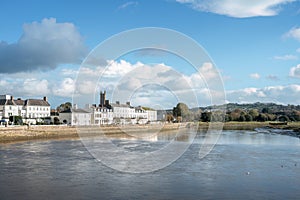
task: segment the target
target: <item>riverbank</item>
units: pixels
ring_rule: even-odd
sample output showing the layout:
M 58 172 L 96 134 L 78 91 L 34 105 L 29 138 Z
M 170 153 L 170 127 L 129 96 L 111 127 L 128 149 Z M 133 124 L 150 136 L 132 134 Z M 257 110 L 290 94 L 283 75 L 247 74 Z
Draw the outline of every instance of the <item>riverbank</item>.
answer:
M 79 137 L 92 136 L 99 133 L 100 130 L 105 134 L 111 136 L 126 136 L 126 132 L 132 135 L 137 134 L 141 134 L 149 132 L 149 131 L 155 133 L 165 131 L 176 130 L 180 127 L 191 126 L 191 123 L 187 123 L 185 124 L 175 124 L 153 125 L 143 125 L 125 126 L 121 127 L 117 126 L 113 126 L 101 127 L 101 130 L 98 126 L 84 127 L 62 126 L 29 126 L 31 127 L 23 126 L 18 126 L 0 127 L 0 143 L 8 143 L 12 142 L 32 140 L 43 139 L 79 139 Z M 300 137 L 300 122 L 293 122 L 286 125 L 270 125 L 269 122 L 227 122 L 223 124 L 223 130 L 248 130 L 253 131 L 258 128 L 270 128 L 288 130 L 293 130 L 296 137 Z M 206 131 L 209 127 L 209 123 L 199 122 L 198 131 Z
M 79 139 L 79 137 L 85 137 L 94 136 L 100 133 L 100 132 L 106 135 L 116 136 L 117 135 L 123 136 L 127 133 L 134 134 L 140 133 L 144 133 L 149 131 L 154 133 L 158 131 L 162 132 L 163 131 L 177 130 L 181 124 L 165 124 L 163 125 L 145 125 L 123 126 L 111 126 L 101 127 L 101 129 L 97 126 L 88 126 L 80 127 L 60 125 L 53 125 L 29 126 L 31 127 L 23 126 L 16 126 L 0 127 L 0 143 L 8 143 L 12 142 L 32 140 L 49 139 Z

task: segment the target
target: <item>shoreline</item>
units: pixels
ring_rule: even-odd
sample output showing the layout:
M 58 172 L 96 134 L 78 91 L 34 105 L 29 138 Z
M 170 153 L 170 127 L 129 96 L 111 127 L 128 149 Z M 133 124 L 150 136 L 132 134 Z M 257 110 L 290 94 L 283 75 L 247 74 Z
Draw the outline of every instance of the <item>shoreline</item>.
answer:
M 79 127 L 60 125 L 43 125 L 41 126 L 22 126 L 0 127 L 0 144 L 19 142 L 25 141 L 40 140 L 72 139 L 78 139 L 83 136 L 95 136 L 95 131 L 99 133 L 99 126 Z M 154 132 L 161 131 L 159 132 L 174 130 L 178 130 L 179 128 L 192 126 L 195 124 L 191 123 L 174 124 L 154 125 L 142 125 L 120 126 L 111 126 L 101 127 L 101 131 L 106 135 L 117 136 L 124 136 L 126 132 L 135 133 L 142 133 L 146 131 L 150 131 Z M 258 128 L 266 128 L 275 129 L 290 130 L 296 133 L 288 135 L 300 138 L 300 123 L 298 122 L 289 123 L 288 125 L 270 125 L 269 122 L 227 122 L 223 124 L 223 130 L 245 130 L 254 131 Z M 199 122 L 198 131 L 205 131 L 209 128 L 209 123 L 205 122 Z

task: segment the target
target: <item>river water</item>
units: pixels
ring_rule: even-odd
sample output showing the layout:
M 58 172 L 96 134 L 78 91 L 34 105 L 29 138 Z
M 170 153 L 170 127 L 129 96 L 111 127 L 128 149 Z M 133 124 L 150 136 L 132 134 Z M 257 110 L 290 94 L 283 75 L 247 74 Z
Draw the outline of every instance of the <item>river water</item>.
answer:
M 20 143 L 0 145 L 0 199 L 299 199 L 300 195 L 300 142 L 298 138 L 276 134 L 245 131 L 224 131 L 212 152 L 202 159 L 198 157 L 201 140 L 196 138 L 194 142 L 182 156 L 172 164 L 162 169 L 149 173 L 137 174 L 125 173 L 117 171 L 105 166 L 91 156 L 80 140 L 33 141 Z M 123 139 L 115 142 L 121 141 L 123 146 L 137 146 L 140 142 L 144 147 L 145 141 L 135 141 Z M 168 142 L 168 137 L 162 137 L 155 141 L 148 141 L 149 145 Z

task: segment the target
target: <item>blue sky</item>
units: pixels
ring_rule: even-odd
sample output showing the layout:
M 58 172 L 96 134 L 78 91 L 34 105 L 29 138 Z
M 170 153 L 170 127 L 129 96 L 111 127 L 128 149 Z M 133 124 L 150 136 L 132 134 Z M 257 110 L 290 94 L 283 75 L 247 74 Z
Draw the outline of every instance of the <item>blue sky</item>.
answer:
M 1 10 L 0 15 L 0 93 L 8 93 L 18 97 L 27 98 L 31 97 L 48 96 L 50 102 L 54 107 L 65 101 L 71 101 L 78 69 L 81 63 L 89 51 L 108 38 L 123 31 L 136 28 L 151 27 L 159 27 L 171 29 L 182 33 L 198 42 L 207 52 L 219 70 L 223 79 L 226 96 L 226 101 L 239 103 L 260 101 L 290 104 L 300 104 L 300 2 L 296 0 L 258 0 L 254 1 L 240 0 L 235 1 L 223 0 L 218 1 L 192 0 L 120 1 L 46 1 L 30 0 L 26 1 L 16 0 L 1 0 L 0 5 Z M 114 63 L 129 70 L 138 62 L 145 64 L 162 63 L 188 76 L 193 73 L 185 62 L 171 55 L 158 57 L 145 56 L 140 59 L 135 54 L 129 54 Z M 122 59 L 126 61 L 128 66 L 119 65 Z M 164 104 L 158 100 L 157 104 Z M 202 101 L 207 105 L 209 101 Z

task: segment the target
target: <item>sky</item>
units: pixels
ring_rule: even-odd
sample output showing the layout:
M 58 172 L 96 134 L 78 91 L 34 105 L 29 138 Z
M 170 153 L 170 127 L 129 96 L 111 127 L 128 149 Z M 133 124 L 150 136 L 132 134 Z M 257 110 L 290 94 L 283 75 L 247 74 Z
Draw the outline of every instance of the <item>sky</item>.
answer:
M 191 107 L 203 106 L 225 102 L 239 103 L 270 102 L 285 104 L 300 104 L 300 0 L 200 0 L 108 1 L 98 1 L 94 0 L 80 1 L 0 0 L 0 94 L 10 94 L 15 97 L 28 98 L 41 98 L 46 95 L 53 108 L 67 101 L 78 103 L 95 103 L 99 101 L 98 93 L 106 89 L 109 100 L 131 101 L 134 106 L 141 105 L 159 108 L 172 108 L 178 101 L 183 101 Z M 148 29 L 144 27 L 155 27 L 161 32 L 175 33 L 186 38 L 181 40 L 175 39 L 168 44 L 170 38 L 166 36 L 153 45 L 151 49 L 132 49 L 116 57 L 101 57 L 101 52 L 115 53 L 127 42 L 129 46 L 143 40 L 149 42 L 156 40 L 154 34 L 146 32 L 142 36 L 132 30 Z M 173 45 L 185 50 L 188 55 L 200 53 L 196 67 L 186 57 L 172 52 Z M 126 38 L 109 47 L 103 46 L 124 33 L 137 35 L 128 42 Z M 203 51 L 194 53 L 186 44 L 193 40 Z M 97 58 L 93 65 L 87 65 Z

